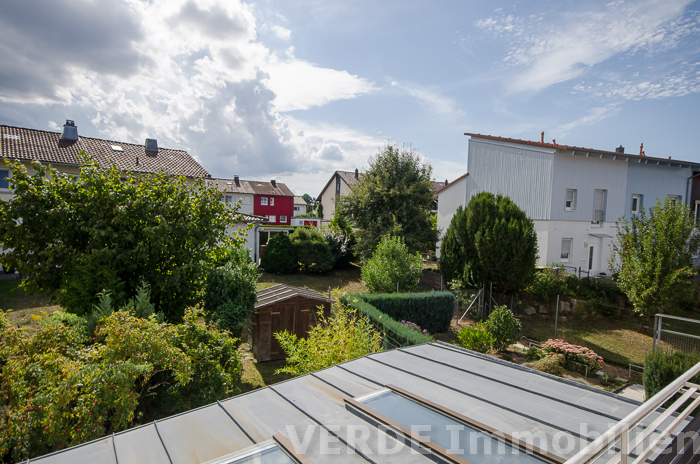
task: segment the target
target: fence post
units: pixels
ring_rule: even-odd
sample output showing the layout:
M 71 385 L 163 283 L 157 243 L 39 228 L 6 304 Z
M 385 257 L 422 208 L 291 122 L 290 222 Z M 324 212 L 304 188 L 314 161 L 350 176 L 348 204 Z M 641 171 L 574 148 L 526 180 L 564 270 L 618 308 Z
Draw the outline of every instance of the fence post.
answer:
M 331 296 L 331 286 L 329 286 L 328 289 L 328 297 L 330 300 Z
M 396 288 L 397 286 L 396 292 L 399 293 L 399 283 L 397 282 Z
M 443 291 L 443 277 L 441 274 L 440 278 L 441 276 L 441 283 L 440 290 Z
M 555 316 L 555 326 L 554 334 L 555 340 L 557 337 L 557 330 L 558 320 L 559 302 L 559 295 L 557 295 L 557 300 Z

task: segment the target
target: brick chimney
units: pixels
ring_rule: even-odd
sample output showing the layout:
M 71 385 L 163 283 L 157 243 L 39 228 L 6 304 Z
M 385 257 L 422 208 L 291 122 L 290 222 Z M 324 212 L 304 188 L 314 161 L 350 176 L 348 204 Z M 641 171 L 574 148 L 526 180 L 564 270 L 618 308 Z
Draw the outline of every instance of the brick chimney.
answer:
M 359 179 L 359 172 L 357 167 L 355 170 L 355 178 L 358 179 Z

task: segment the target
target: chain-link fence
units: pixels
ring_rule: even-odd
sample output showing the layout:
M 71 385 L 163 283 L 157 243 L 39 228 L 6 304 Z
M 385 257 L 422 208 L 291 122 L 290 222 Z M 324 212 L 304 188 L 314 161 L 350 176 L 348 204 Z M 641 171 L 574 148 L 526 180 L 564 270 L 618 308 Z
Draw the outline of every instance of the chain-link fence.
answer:
M 653 351 L 660 349 L 670 349 L 687 353 L 693 353 L 700 354 L 700 320 L 691 319 L 675 316 L 660 314 L 655 315 L 653 346 Z

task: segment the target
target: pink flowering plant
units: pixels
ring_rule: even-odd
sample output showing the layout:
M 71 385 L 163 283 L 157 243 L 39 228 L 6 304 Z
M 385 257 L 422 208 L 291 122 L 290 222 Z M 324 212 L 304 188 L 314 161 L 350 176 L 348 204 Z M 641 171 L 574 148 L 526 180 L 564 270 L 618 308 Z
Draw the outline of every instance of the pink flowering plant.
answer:
M 428 330 L 427 329 L 423 329 L 418 325 L 410 321 L 402 320 L 400 322 L 408 328 L 418 333 L 422 333 L 422 334 L 426 335 L 428 334 Z
M 559 339 L 549 339 L 541 346 L 544 350 L 550 353 L 555 353 L 563 355 L 564 366 L 573 367 L 571 363 L 577 363 L 589 367 L 589 373 L 594 373 L 603 368 L 605 364 L 602 357 L 598 355 L 592 350 L 586 347 L 571 344 Z

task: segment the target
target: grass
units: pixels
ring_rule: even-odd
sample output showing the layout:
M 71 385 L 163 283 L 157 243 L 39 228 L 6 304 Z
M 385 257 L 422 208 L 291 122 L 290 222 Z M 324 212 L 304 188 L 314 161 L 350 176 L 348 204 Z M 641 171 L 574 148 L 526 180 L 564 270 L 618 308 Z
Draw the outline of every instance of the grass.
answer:
M 0 280 L 0 310 L 9 312 L 8 317 L 11 324 L 18 326 L 34 327 L 36 325 L 31 316 L 40 314 L 44 312 L 50 313 L 61 308 L 52 303 L 48 297 L 34 294 L 28 294 L 19 288 L 20 279 L 10 279 L 8 280 Z

